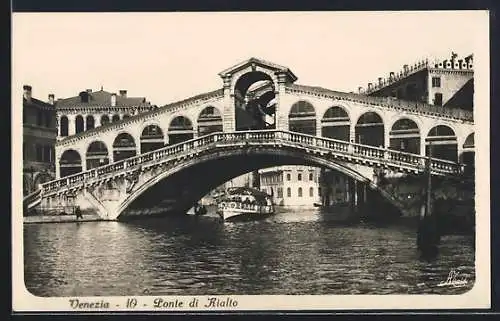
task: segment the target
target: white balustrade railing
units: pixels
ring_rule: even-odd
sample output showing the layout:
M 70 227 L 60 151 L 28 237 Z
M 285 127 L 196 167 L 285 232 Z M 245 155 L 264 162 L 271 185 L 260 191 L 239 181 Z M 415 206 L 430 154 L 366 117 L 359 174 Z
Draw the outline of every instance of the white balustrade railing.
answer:
M 143 166 L 154 165 L 170 160 L 174 157 L 183 153 L 188 155 L 190 151 L 205 149 L 216 144 L 226 145 L 253 143 L 284 143 L 322 150 L 326 152 L 347 155 L 362 160 L 370 160 L 389 165 L 423 170 L 428 157 L 409 153 L 353 143 L 345 141 L 293 132 L 274 130 L 266 131 L 246 131 L 226 133 L 214 133 L 126 159 L 113 163 L 68 176 L 43 184 L 41 190 L 43 194 L 55 192 L 61 189 L 90 183 L 109 178 L 121 173 L 134 170 Z M 431 163 L 431 169 L 436 172 L 452 174 L 460 171 L 460 165 L 451 161 L 432 158 Z

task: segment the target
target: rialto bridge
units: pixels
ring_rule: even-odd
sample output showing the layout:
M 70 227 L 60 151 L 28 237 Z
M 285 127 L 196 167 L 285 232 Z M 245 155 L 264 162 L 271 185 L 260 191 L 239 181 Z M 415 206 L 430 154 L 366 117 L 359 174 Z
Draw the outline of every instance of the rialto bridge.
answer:
M 453 175 L 463 171 L 464 164 L 472 164 L 474 159 L 474 123 L 472 113 L 464 110 L 439 107 L 427 104 L 334 91 L 322 88 L 295 84 L 297 78 L 289 68 L 252 58 L 219 73 L 223 83 L 221 89 L 202 94 L 62 139 L 56 145 L 56 162 L 57 180 L 43 184 L 37 196 L 32 196 L 28 204 L 52 207 L 67 202 L 68 197 L 82 208 L 94 208 L 103 218 L 116 219 L 136 203 L 150 204 L 158 194 L 172 201 L 172 206 L 183 211 L 212 188 L 237 175 L 262 167 L 290 164 L 303 164 L 331 167 L 377 189 L 374 171 L 381 167 L 392 173 L 418 172 L 423 170 L 427 155 L 432 154 L 432 174 Z

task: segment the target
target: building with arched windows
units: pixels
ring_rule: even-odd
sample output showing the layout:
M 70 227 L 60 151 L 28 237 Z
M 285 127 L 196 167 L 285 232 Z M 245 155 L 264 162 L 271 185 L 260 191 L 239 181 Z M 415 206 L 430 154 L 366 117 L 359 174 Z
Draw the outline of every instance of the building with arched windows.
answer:
M 118 94 L 105 91 L 101 88 L 101 90 L 94 92 L 90 89 L 80 92 L 77 96 L 58 99 L 56 103 L 57 113 L 58 135 L 58 140 L 77 134 L 108 124 L 115 123 L 137 114 L 152 110 L 156 107 L 152 105 L 143 97 L 127 97 L 127 90 L 120 90 Z
M 49 181 L 55 178 L 55 145 L 57 133 L 56 122 L 56 112 L 54 104 L 54 95 L 50 93 L 48 103 L 32 97 L 32 87 L 25 84 L 23 95 L 23 194 L 26 195 L 36 190 L 39 184 Z
M 315 203 L 319 203 L 321 191 L 319 185 L 319 179 L 320 169 L 315 167 L 292 165 L 290 166 L 282 166 L 267 168 L 259 170 L 260 184 L 261 191 L 265 192 L 272 196 L 275 204 L 282 206 L 296 206 L 313 207 Z

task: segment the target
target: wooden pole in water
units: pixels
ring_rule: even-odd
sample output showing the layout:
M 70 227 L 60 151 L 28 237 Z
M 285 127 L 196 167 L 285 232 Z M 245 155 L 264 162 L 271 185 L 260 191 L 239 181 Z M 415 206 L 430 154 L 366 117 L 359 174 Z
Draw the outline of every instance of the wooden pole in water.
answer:
M 426 162 L 425 171 L 426 179 L 425 198 L 425 206 L 423 215 L 420 217 L 419 226 L 417 234 L 417 246 L 423 256 L 429 258 L 434 257 L 438 254 L 437 241 L 437 228 L 434 216 L 432 212 L 432 178 L 431 169 L 432 149 L 432 145 L 430 141 L 429 146 L 429 154 Z

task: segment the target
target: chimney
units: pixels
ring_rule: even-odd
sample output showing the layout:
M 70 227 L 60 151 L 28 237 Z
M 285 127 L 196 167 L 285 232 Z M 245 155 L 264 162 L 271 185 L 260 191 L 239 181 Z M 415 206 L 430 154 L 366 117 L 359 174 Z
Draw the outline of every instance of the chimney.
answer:
M 111 106 L 114 107 L 116 106 L 116 95 L 117 97 L 116 93 L 112 93 L 111 96 Z
M 92 89 L 86 89 L 87 93 L 92 93 Z
M 120 96 L 126 98 L 127 96 L 127 90 L 120 90 L 119 92 Z
M 383 85 L 383 78 L 381 77 L 378 78 L 378 83 L 380 87 Z
M 32 87 L 29 85 L 24 85 L 23 88 L 23 96 L 27 101 L 31 101 L 32 93 Z
M 406 65 L 403 65 L 403 69 L 405 74 L 407 74 L 409 71 L 408 64 L 404 64 Z
M 393 80 L 394 78 L 394 72 L 390 72 L 389 77 L 390 80 Z
M 48 97 L 48 102 L 50 105 L 54 105 L 54 94 L 49 94 Z
M 363 87 L 359 86 L 361 87 L 358 87 L 358 93 L 362 93 Z
M 368 90 L 371 91 L 372 89 L 373 84 L 372 83 L 368 83 Z

